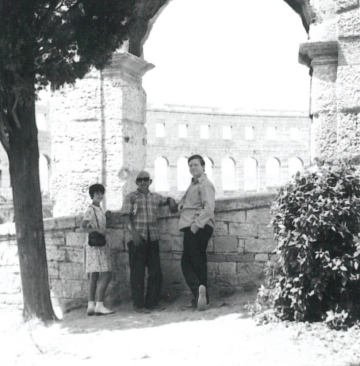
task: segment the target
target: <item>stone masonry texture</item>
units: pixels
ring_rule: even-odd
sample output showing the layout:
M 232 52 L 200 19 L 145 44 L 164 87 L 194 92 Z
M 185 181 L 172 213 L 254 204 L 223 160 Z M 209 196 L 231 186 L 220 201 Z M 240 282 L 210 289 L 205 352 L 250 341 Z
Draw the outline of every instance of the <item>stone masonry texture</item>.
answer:
M 245 198 L 237 198 L 216 201 L 215 231 L 208 248 L 208 263 L 209 291 L 212 296 L 216 296 L 254 289 L 262 283 L 264 266 L 275 247 L 272 230 L 269 226 L 270 220 L 270 206 L 274 198 L 274 194 L 264 193 L 249 196 Z M 64 311 L 86 303 L 88 282 L 83 263 L 87 235 L 80 231 L 82 215 L 45 220 L 45 236 L 52 300 L 60 305 Z M 180 261 L 182 252 L 182 234 L 178 229 L 178 215 L 170 214 L 165 206 L 159 221 L 161 235 L 160 244 L 161 262 L 164 280 L 162 295 L 164 300 L 170 300 L 189 293 L 181 271 Z M 107 223 L 108 228 L 107 243 L 111 247 L 116 267 L 105 301 L 109 303 L 116 303 L 130 298 L 129 269 L 127 246 L 128 236 L 124 228 L 119 212 L 113 212 Z M 21 286 L 14 224 L 2 224 L 0 228 L 0 306 L 13 305 L 22 306 Z

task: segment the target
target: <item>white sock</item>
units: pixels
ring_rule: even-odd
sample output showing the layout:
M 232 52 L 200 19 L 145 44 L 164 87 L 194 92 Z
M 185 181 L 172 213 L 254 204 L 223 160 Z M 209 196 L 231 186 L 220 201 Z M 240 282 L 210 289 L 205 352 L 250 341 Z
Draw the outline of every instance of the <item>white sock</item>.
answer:
M 96 308 L 100 308 L 104 307 L 103 302 L 96 302 Z
M 94 308 L 95 306 L 95 302 L 93 301 L 88 301 L 88 308 Z

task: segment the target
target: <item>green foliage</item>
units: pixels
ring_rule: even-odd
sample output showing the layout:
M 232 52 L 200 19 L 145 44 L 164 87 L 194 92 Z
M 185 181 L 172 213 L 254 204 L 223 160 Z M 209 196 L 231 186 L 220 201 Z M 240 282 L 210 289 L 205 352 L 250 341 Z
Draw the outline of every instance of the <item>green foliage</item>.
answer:
M 278 279 L 281 273 L 281 269 L 277 261 L 272 260 L 267 262 L 264 269 L 265 278 L 265 282 L 259 288 L 255 302 L 246 304 L 245 307 L 258 324 L 265 324 L 271 322 L 275 322 L 279 320 L 275 315 L 274 310 L 275 300 L 278 296 L 279 288 L 277 285 Z
M 282 274 L 277 278 L 278 293 L 274 302 L 276 314 L 282 319 L 302 321 L 318 321 L 327 319 L 336 323 L 352 324 L 359 316 L 360 293 L 359 282 L 360 275 L 358 235 L 360 231 L 360 182 L 356 170 L 344 163 L 335 166 L 321 166 L 314 172 L 298 173 L 294 181 L 281 188 L 272 207 L 272 221 L 275 237 L 278 241 L 277 252 L 279 256 Z
M 1 109 L 5 114 L 12 110 L 15 100 L 20 104 L 27 101 L 33 102 L 35 97 L 35 89 L 39 90 L 50 83 L 53 89 L 57 89 L 65 83 L 74 83 L 77 78 L 82 78 L 92 66 L 100 69 L 104 68 L 109 62 L 114 51 L 119 48 L 129 33 L 131 14 L 135 0 L 0 0 L 0 93 Z

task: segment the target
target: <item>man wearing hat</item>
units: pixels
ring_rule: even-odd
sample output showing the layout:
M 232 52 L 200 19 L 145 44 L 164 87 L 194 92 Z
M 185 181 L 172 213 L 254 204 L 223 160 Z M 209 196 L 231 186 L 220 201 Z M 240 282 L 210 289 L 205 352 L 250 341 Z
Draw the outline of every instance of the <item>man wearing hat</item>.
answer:
M 132 240 L 128 243 L 130 271 L 130 279 L 133 302 L 135 311 L 141 313 L 148 313 L 149 310 L 160 309 L 159 302 L 161 293 L 162 277 L 159 252 L 159 234 L 157 224 L 157 220 L 159 212 L 159 207 L 169 205 L 171 212 L 177 212 L 177 205 L 174 199 L 150 192 L 149 187 L 152 183 L 149 172 L 141 171 L 136 177 L 137 190 L 128 194 L 124 199 L 122 211 L 126 226 L 131 236 Z M 144 283 L 146 266 L 148 271 L 148 277 L 146 293 Z

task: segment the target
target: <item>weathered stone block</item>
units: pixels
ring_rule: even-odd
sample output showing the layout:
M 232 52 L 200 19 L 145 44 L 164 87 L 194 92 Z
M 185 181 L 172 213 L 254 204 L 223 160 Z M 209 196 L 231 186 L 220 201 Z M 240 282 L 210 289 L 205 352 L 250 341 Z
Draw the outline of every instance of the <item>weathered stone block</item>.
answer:
M 61 231 L 55 231 L 53 232 L 46 232 L 45 235 L 45 242 L 48 249 L 51 246 L 64 246 L 65 244 L 65 233 Z
M 336 114 L 326 114 L 314 115 L 313 119 L 312 130 L 312 147 L 314 156 L 327 160 L 331 160 L 333 156 L 336 156 L 337 150 L 337 118 Z
M 215 248 L 214 239 L 212 236 L 209 240 L 207 250 L 208 253 L 211 253 L 215 251 Z
M 171 245 L 172 251 L 182 251 L 183 249 L 183 236 L 172 236 L 171 239 Z
M 243 263 L 245 262 L 241 263 L 237 263 L 237 271 L 240 283 L 250 278 L 250 279 L 255 280 L 261 280 L 264 276 L 264 263 L 260 262 L 248 263 Z
M 65 237 L 66 246 L 81 247 L 85 247 L 83 246 L 87 245 L 87 233 L 70 232 L 66 232 Z
M 215 280 L 216 285 L 223 286 L 238 286 L 239 284 L 238 278 L 237 275 L 216 275 Z
M 346 37 L 356 37 L 360 36 L 360 9 L 356 7 L 356 9 L 340 14 L 338 18 L 338 34 L 339 38 Z
M 8 273 L 4 274 L 0 272 L 0 294 L 15 294 L 21 292 L 21 280 L 20 275 Z
M 7 242 L 0 242 L 0 266 L 18 266 L 19 264 L 18 251 L 17 246 L 8 244 Z
M 107 229 L 106 239 L 107 241 L 107 245 L 114 249 L 125 250 L 125 235 L 124 230 L 114 229 Z
M 59 266 L 58 262 L 48 262 L 48 270 L 49 276 L 50 278 L 54 278 L 58 279 L 60 278 L 59 273 Z
M 61 299 L 61 298 L 74 299 L 87 299 L 88 286 L 87 281 L 83 280 L 65 280 L 51 279 L 50 284 L 51 290 L 55 297 Z
M 228 224 L 222 221 L 216 221 L 214 229 L 214 235 L 217 236 L 223 236 L 228 235 Z
M 54 249 L 50 248 L 46 250 L 47 261 L 65 261 L 66 255 L 66 250 L 64 249 Z
M 271 239 L 260 239 L 250 238 L 245 240 L 245 252 L 262 253 L 270 253 L 274 250 L 276 246 L 275 242 Z
M 312 79 L 311 102 L 311 112 L 312 114 L 325 112 L 330 113 L 336 113 L 337 103 L 336 87 L 337 65 L 314 65 L 314 70 Z
M 337 87 L 338 93 L 338 111 L 358 110 L 360 107 L 360 65 L 354 65 L 352 66 L 339 66 L 338 69 Z
M 215 222 L 215 228 L 217 224 L 218 226 L 218 221 L 221 222 L 245 222 L 245 210 L 241 210 L 243 211 L 238 211 L 224 212 L 216 213 Z
M 229 234 L 232 235 L 243 238 L 250 237 L 257 237 L 258 235 L 258 226 L 254 224 L 248 223 L 230 223 L 229 226 Z
M 238 240 L 236 236 L 224 236 L 222 237 L 214 237 L 214 249 L 215 253 L 224 253 L 237 252 L 238 250 Z
M 264 224 L 266 225 L 270 223 L 271 218 L 270 211 L 270 207 L 266 208 L 265 208 L 250 210 L 246 211 L 246 223 L 251 224 Z
M 59 273 L 61 280 L 80 280 L 87 279 L 87 276 L 83 265 L 82 264 L 74 263 L 70 263 L 60 262 L 59 265 Z
M 359 7 L 359 0 L 335 0 L 335 6 L 336 12 L 340 12 L 353 9 L 357 7 Z
M 172 250 L 172 246 L 173 242 L 172 237 L 171 237 L 168 235 L 163 235 L 159 241 L 159 245 L 161 253 L 162 252 L 171 252 Z
M 123 265 L 128 265 L 129 261 L 129 257 L 128 253 L 122 252 L 117 252 L 115 257 L 116 259 L 116 266 L 119 267 Z
M 255 259 L 255 254 L 251 253 L 247 253 L 249 254 L 230 254 L 226 255 L 226 260 L 229 262 L 253 262 Z
M 272 226 L 266 225 L 258 225 L 258 237 L 261 238 L 273 238 L 273 230 Z
M 208 262 L 207 264 L 208 274 L 210 273 L 214 274 L 217 273 L 217 263 L 213 262 Z
M 255 254 L 255 261 L 260 262 L 267 262 L 269 259 L 269 255 L 267 254 Z
M 226 255 L 224 254 L 208 253 L 207 254 L 207 258 L 208 262 L 226 262 Z
M 237 273 L 236 267 L 236 263 L 218 263 L 217 266 L 217 273 L 220 275 L 232 275 Z
M 338 121 L 338 152 L 339 156 L 346 157 L 351 157 L 355 156 L 359 154 L 360 147 L 360 143 L 359 139 L 360 135 L 360 130 L 358 114 L 356 113 L 338 113 L 337 119 Z
M 360 39 L 348 38 L 350 39 L 340 39 L 339 41 L 338 52 L 338 62 L 339 66 L 355 65 L 359 65 L 360 63 Z
M 84 254 L 85 256 L 84 250 L 82 247 L 81 249 L 75 248 L 67 248 L 66 251 L 66 260 L 67 262 L 78 263 L 83 263 L 84 261 Z

